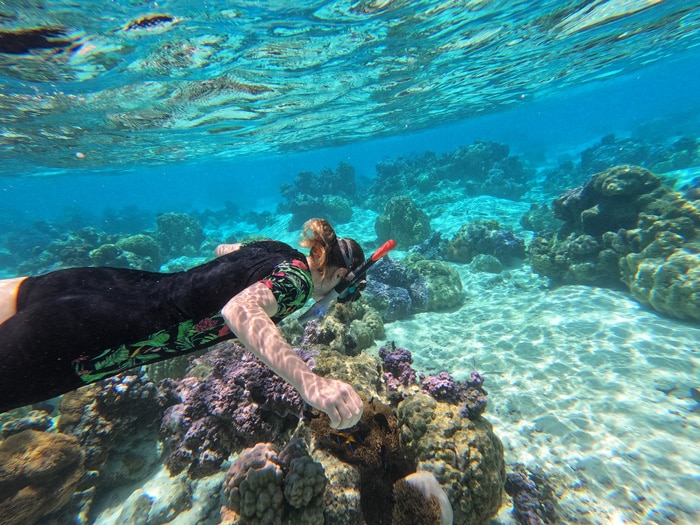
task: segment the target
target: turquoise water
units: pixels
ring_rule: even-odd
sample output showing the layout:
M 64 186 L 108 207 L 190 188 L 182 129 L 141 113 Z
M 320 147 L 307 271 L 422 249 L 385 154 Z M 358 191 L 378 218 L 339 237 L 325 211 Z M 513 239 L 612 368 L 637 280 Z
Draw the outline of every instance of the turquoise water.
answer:
M 86 227 L 121 236 L 153 230 L 158 213 L 189 213 L 202 222 L 207 239 L 199 251 L 161 262 L 162 271 L 186 267 L 207 258 L 216 242 L 259 232 L 294 242 L 280 187 L 304 171 L 315 172 L 349 163 L 363 192 L 377 175 L 377 163 L 430 153 L 447 154 L 480 140 L 502 143 L 529 168 L 528 191 L 513 201 L 458 193 L 422 201 L 435 229 L 449 239 L 468 218 L 495 219 L 527 236 L 517 221 L 532 203 L 548 203 L 560 193 L 542 186 L 546 173 L 566 161 L 579 162 L 582 152 L 612 135 L 655 147 L 669 147 L 684 136 L 700 141 L 700 3 L 687 0 L 498 1 L 272 1 L 208 2 L 191 0 L 86 2 L 18 1 L 1 2 L 0 8 L 0 153 L 0 277 L 49 269 L 66 261 L 37 258 L 59 237 Z M 423 370 L 437 372 L 441 364 L 462 380 L 474 360 L 457 348 L 465 340 L 492 373 L 492 420 L 506 443 L 507 464 L 529 462 L 551 468 L 562 482 L 562 523 L 697 523 L 699 519 L 700 455 L 697 439 L 699 409 L 687 392 L 698 385 L 698 323 L 670 319 L 643 308 L 624 294 L 561 289 L 546 297 L 547 280 L 533 275 L 526 260 L 500 285 L 458 266 L 470 304 L 452 316 L 433 313 L 387 324 L 387 338 L 423 346 L 411 349 Z M 597 370 L 621 387 L 599 406 L 586 404 L 599 387 L 572 375 L 585 408 L 566 413 L 576 394 L 560 384 L 557 422 L 604 413 L 594 424 L 613 429 L 580 437 L 551 424 L 551 432 L 527 428 L 527 422 L 545 421 L 551 406 L 527 402 L 560 370 L 557 360 L 594 376 Z M 597 438 L 624 456 L 644 456 L 643 466 L 626 466 L 605 482 L 575 466 L 597 450 Z M 61 34 L 47 39 L 58 47 L 15 53 L 1 46 L 23 29 L 59 28 Z M 354 202 L 352 222 L 336 225 L 351 231 L 369 251 L 378 243 L 373 221 L 379 212 Z M 650 396 L 638 399 L 645 413 L 638 421 L 624 401 L 644 389 L 647 373 L 653 376 Z M 700 174 L 697 160 L 672 173 L 657 173 L 687 183 Z M 616 350 L 636 360 L 634 366 L 610 369 Z M 249 212 L 273 214 L 262 230 L 245 217 Z M 682 413 L 683 423 L 663 434 L 664 418 Z M 527 351 L 535 343 L 532 355 L 505 357 L 487 349 Z M 658 394 L 669 381 L 683 393 L 669 399 Z M 494 523 L 511 523 L 506 501 Z M 645 436 L 658 430 L 658 444 L 645 444 Z M 580 450 L 581 458 L 545 450 Z M 668 458 L 654 456 L 678 440 Z M 531 377 L 509 380 L 529 365 Z M 590 319 L 591 326 L 576 324 L 576 316 Z M 622 336 L 605 330 L 619 324 Z

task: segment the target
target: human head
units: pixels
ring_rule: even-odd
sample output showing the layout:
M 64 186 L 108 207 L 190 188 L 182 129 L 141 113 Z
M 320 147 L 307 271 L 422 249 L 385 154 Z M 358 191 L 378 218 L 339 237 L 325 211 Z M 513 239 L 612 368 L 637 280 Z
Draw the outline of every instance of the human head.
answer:
M 327 220 L 318 218 L 308 220 L 304 223 L 299 243 L 301 247 L 309 248 L 310 255 L 324 280 L 329 272 L 339 268 L 347 270 L 344 274 L 355 269 L 364 262 L 365 258 L 363 250 L 355 240 L 348 238 L 338 238 L 334 230 Z

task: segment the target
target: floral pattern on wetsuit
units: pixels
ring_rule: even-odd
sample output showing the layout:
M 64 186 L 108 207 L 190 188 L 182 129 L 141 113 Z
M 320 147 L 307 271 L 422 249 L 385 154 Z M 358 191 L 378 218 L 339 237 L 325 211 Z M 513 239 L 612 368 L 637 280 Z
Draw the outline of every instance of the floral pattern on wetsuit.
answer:
M 131 368 L 159 361 L 209 347 L 216 343 L 237 337 L 230 330 L 220 312 L 216 312 L 211 315 L 196 321 L 189 319 L 169 328 L 158 331 L 141 341 L 125 344 L 105 350 L 93 358 L 86 356 L 73 360 L 72 364 L 76 373 L 85 384 L 97 381 Z M 271 290 L 277 301 L 278 309 L 272 320 L 276 323 L 303 306 L 311 296 L 313 291 L 312 279 L 306 263 L 299 260 L 283 262 L 276 266 L 270 275 L 260 281 Z

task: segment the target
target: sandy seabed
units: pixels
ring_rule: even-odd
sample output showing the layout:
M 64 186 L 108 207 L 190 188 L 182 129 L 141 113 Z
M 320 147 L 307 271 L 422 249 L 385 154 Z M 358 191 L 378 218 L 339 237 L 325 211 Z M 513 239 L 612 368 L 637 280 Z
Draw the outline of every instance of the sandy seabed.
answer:
M 573 285 L 549 290 L 544 280 L 521 268 L 498 275 L 471 272 L 467 265 L 458 265 L 467 292 L 463 307 L 446 313 L 424 313 L 386 326 L 386 339 L 412 351 L 415 369 L 431 374 L 446 369 L 458 379 L 466 379 L 473 368 L 485 374 L 489 400 L 486 416 L 505 445 L 507 463 L 541 468 L 551 476 L 559 499 L 561 523 L 612 524 L 695 524 L 700 523 L 700 407 L 690 394 L 690 387 L 700 386 L 700 327 L 660 317 L 623 293 Z M 509 506 L 504 506 L 496 521 L 503 524 L 514 523 Z

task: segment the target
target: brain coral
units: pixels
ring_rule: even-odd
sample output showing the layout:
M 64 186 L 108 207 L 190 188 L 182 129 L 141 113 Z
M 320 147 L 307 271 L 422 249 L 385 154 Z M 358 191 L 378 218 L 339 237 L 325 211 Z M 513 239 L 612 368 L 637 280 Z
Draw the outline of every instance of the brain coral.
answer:
M 700 320 L 700 241 L 700 209 L 698 201 L 685 199 L 648 170 L 634 166 L 619 166 L 594 175 L 584 186 L 566 192 L 553 202 L 553 211 L 556 217 L 565 221 L 557 234 L 536 236 L 527 249 L 534 270 L 561 284 L 587 284 L 611 287 L 626 286 L 635 298 L 659 311 L 681 319 Z
M 486 525 L 499 509 L 506 477 L 503 445 L 485 419 L 472 420 L 458 417 L 454 406 L 439 402 L 426 394 L 416 394 L 399 403 L 398 412 L 401 446 L 418 460 L 417 470 L 432 472 L 442 487 L 446 490 L 454 512 L 454 523 L 477 524 Z
M 409 196 L 397 196 L 390 199 L 386 204 L 383 214 L 377 217 L 375 224 L 375 228 L 379 241 L 383 243 L 387 240 L 392 239 L 396 240 L 399 249 L 407 249 L 414 245 L 420 244 L 430 236 L 431 231 L 430 220 L 426 213 L 417 207 L 415 203 Z

